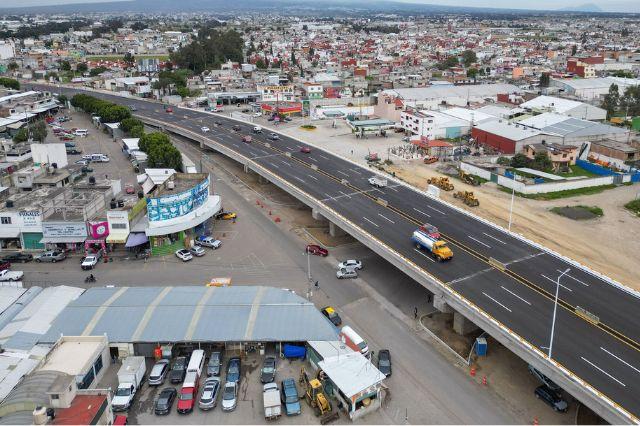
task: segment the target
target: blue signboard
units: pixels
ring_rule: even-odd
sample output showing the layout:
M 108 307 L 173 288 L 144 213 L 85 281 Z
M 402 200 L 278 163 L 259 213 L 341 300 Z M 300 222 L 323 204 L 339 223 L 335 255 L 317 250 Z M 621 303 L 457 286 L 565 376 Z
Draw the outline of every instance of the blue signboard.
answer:
M 176 194 L 167 195 L 155 198 L 148 198 L 147 205 L 148 221 L 152 222 L 168 220 L 186 215 L 204 204 L 208 198 L 209 194 L 209 179 L 208 176 L 205 180 L 189 190 Z

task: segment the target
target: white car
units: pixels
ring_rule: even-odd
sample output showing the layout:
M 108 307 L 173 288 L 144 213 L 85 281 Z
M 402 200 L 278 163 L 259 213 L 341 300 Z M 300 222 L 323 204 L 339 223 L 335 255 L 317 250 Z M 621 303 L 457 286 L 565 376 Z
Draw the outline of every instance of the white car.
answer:
M 84 258 L 84 259 L 81 264 L 81 268 L 84 270 L 89 270 L 94 268 L 97 264 L 100 258 L 96 255 L 89 255 Z
M 279 140 L 280 138 L 278 134 L 274 133 L 270 133 L 268 136 L 268 139 L 271 140 Z
M 201 126 L 201 131 L 204 133 L 211 131 L 210 130 L 208 127 L 204 126 L 202 128 Z
M 191 252 L 187 249 L 180 249 L 175 252 L 175 255 L 184 262 L 189 261 L 193 259 L 193 256 Z
M 223 243 L 219 240 L 215 239 L 211 237 L 202 237 L 196 241 L 196 245 L 197 244 L 204 247 L 209 247 L 214 249 L 218 249 L 222 244 Z
M 0 271 L 0 282 L 7 281 L 20 281 L 25 273 L 22 271 L 11 271 L 7 269 Z
M 352 259 L 344 261 L 338 264 L 338 268 L 341 269 L 352 269 L 361 270 L 363 267 L 362 262 L 358 260 Z
M 206 253 L 204 249 L 199 245 L 193 245 L 195 246 L 190 249 L 191 254 L 198 257 L 204 256 Z
M 339 269 L 336 274 L 336 277 L 339 279 L 353 278 L 357 278 L 358 274 L 356 270 L 354 269 Z
M 226 383 L 223 390 L 222 399 L 222 411 L 234 411 L 237 405 L 237 383 L 232 381 Z

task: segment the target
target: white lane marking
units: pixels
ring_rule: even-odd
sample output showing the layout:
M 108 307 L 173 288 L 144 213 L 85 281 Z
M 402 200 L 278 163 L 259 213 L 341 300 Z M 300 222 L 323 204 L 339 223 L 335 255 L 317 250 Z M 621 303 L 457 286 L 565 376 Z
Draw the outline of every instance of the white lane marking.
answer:
M 395 222 L 394 221 L 379 213 L 378 212 L 378 216 L 379 216 L 383 218 L 393 224 L 395 224 Z
M 287 162 L 282 160 L 281 163 L 287 166 L 291 167 L 291 164 Z
M 440 210 L 437 209 L 431 206 L 427 205 L 427 207 L 442 214 L 446 214 Z
M 394 190 L 392 191 L 398 192 L 398 190 L 391 186 L 387 186 L 386 188 L 390 190 Z
M 362 218 L 376 227 L 378 228 L 379 226 L 377 224 L 365 217 Z
M 343 172 L 338 170 L 337 173 L 339 173 L 345 176 L 349 177 L 349 175 Z
M 483 232 L 484 235 L 504 245 L 506 245 L 506 242 L 503 241 L 489 234 Z
M 269 162 L 268 164 L 269 164 L 274 167 L 274 168 L 279 169 L 280 167 L 273 163 Z
M 330 199 L 334 198 L 329 194 L 325 193 L 324 195 L 325 195 Z
M 557 284 L 556 280 L 554 280 L 550 278 L 543 274 L 541 274 L 541 276 L 555 284 Z M 560 287 L 562 287 L 567 290 L 571 292 L 572 292 L 572 289 L 569 288 L 561 284 L 560 283 Z
M 295 150 L 294 149 L 288 146 L 285 146 L 286 149 L 291 151 Z
M 239 145 L 234 143 L 231 144 L 237 148 L 239 148 Z
M 294 178 L 301 182 L 306 183 L 304 180 L 296 176 L 294 176 Z
M 432 217 L 430 215 L 418 209 L 414 208 L 412 208 L 416 211 L 422 214 L 423 215 L 424 215 L 428 217 Z
M 414 247 L 414 251 L 415 251 L 419 254 L 426 258 L 435 263 L 435 260 L 431 257 L 426 255 L 426 254 L 415 248 Z
M 531 306 L 531 303 L 525 299 L 521 297 L 515 293 L 508 289 L 503 286 L 501 286 L 501 288 L 511 294 L 515 297 L 519 299 L 530 306 Z
M 484 246 L 488 248 L 490 248 L 492 247 L 479 240 L 469 235 L 468 236 L 469 238 Z
M 329 160 L 330 160 L 330 158 L 321 154 L 318 154 L 318 156 L 324 159 Z
M 510 312 L 512 312 L 511 309 L 510 309 L 497 300 L 491 296 L 490 296 L 484 292 L 482 292 L 483 295 L 490 299 L 497 304 L 506 310 Z
M 618 360 L 637 372 L 640 373 L 640 370 L 614 354 L 606 349 L 602 347 L 599 348 Z
M 351 171 L 359 175 L 362 175 L 362 173 L 356 169 L 350 169 Z
M 319 180 L 315 177 L 309 174 L 307 174 L 307 176 L 317 181 Z
M 257 157 L 258 155 L 252 151 L 249 151 L 249 152 L 252 156 Z
M 307 158 L 314 162 L 316 162 L 318 161 L 314 158 L 310 156 L 307 156 Z
M 345 193 L 342 191 L 337 191 L 340 193 L 344 196 L 350 199 L 351 199 L 351 196 L 350 195 Z
M 566 276 L 578 282 L 583 285 L 588 287 L 590 285 L 568 274 L 566 274 Z M 560 270 L 556 270 L 560 273 L 564 272 L 561 270 Z
M 585 358 L 581 356 L 581 359 L 589 364 L 616 382 L 624 387 L 626 387 L 626 385 L 622 382 L 614 377 L 610 374 L 605 371 L 601 368 L 596 365 L 592 362 Z

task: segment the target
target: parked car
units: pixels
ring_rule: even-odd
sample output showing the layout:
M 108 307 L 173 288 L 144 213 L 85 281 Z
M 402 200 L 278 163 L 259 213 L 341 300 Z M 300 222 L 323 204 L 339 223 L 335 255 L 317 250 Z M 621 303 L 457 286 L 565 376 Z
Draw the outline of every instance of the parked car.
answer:
M 13 253 L 5 256 L 1 259 L 6 262 L 20 263 L 24 263 L 29 262 L 33 260 L 33 255 L 27 253 L 23 253 L 17 252 L 18 253 Z
M 189 261 L 193 259 L 193 256 L 191 252 L 187 249 L 180 249 L 175 252 L 176 256 L 184 262 Z
M 255 126 L 254 128 L 253 126 L 252 132 L 256 134 L 261 133 L 262 133 L 262 128 L 259 126 Z
M 113 425 L 116 426 L 126 426 L 128 423 L 128 417 L 123 415 L 115 415 L 114 418 Z
M 99 254 L 91 254 L 83 258 L 81 265 L 82 270 L 89 270 L 94 269 L 98 262 L 99 262 L 100 256 Z
M 90 173 L 94 171 L 93 169 L 87 166 L 83 166 L 81 169 L 81 172 L 84 173 Z
M 271 140 L 280 140 L 280 138 L 278 134 L 274 133 L 271 133 L 268 135 L 268 139 Z
M 560 392 L 562 390 L 561 387 L 554 382 L 545 375 L 538 370 L 536 368 L 529 364 L 528 367 L 529 372 L 535 377 L 543 384 L 552 390 L 556 392 Z
M 11 265 L 11 263 L 7 261 L 0 261 L 0 271 L 5 270 L 6 270 L 10 269 Z
M 184 378 L 188 364 L 189 359 L 184 356 L 179 356 L 174 360 L 173 364 L 169 373 L 169 378 L 171 383 L 175 384 L 180 383 L 184 380 Z
M 357 278 L 358 274 L 356 270 L 350 269 L 339 269 L 336 273 L 336 277 L 339 279 Z
M 236 409 L 237 403 L 237 392 L 238 384 L 232 381 L 228 381 L 224 387 L 222 398 L 222 407 L 223 411 L 232 411 Z
M 0 282 L 13 281 L 20 281 L 23 277 L 25 272 L 21 271 L 12 271 L 8 269 L 5 269 L 0 271 Z
M 90 162 L 90 160 L 86 159 L 83 158 L 83 159 L 75 161 L 75 165 L 76 164 L 84 166 L 87 166 Z
M 173 113 L 173 109 L 172 107 L 168 107 L 164 110 L 168 113 Z
M 193 256 L 200 257 L 205 255 L 206 253 L 204 249 L 199 245 L 193 245 L 195 246 L 189 249 L 189 250 Z
M 36 262 L 50 262 L 55 263 L 62 260 L 66 259 L 66 253 L 62 251 L 50 250 L 51 251 L 46 251 L 37 256 L 35 259 Z
M 196 243 L 197 244 L 204 247 L 209 247 L 215 249 L 219 248 L 221 246 L 222 242 L 212 237 L 205 236 L 201 236 L 197 238 Z
M 292 378 L 286 378 L 281 383 L 281 400 L 285 407 L 285 411 L 287 416 L 297 415 L 301 414 L 301 406 L 295 380 Z
M 202 126 L 201 129 L 202 132 L 205 133 L 209 132 L 211 130 L 208 127 L 204 126 Z
M 316 255 L 324 257 L 328 256 L 328 250 L 325 249 L 317 245 L 307 245 L 305 251 L 310 254 Z
M 226 378 L 227 382 L 239 382 L 241 373 L 241 361 L 239 357 L 234 357 L 229 359 L 227 367 L 227 371 Z
M 382 349 L 378 351 L 378 362 L 377 366 L 378 370 L 384 374 L 388 377 L 392 375 L 392 366 L 390 352 L 388 349 Z
M 187 372 L 181 389 L 178 394 L 177 412 L 180 414 L 187 414 L 192 412 L 195 404 L 196 395 L 198 391 L 199 379 L 197 372 Z
M 67 148 L 66 151 L 67 154 L 70 155 L 78 155 L 82 153 L 83 152 L 75 148 Z
M 221 212 L 216 215 L 216 219 L 227 220 L 231 220 L 235 218 L 237 218 L 237 214 L 234 212 Z
M 163 384 L 165 380 L 169 370 L 169 361 L 165 359 L 162 359 L 157 361 L 150 372 L 149 377 L 148 384 L 151 386 L 157 386 Z
M 341 269 L 352 269 L 361 270 L 363 267 L 362 262 L 358 260 L 352 259 L 344 261 L 338 264 L 338 268 Z
M 303 146 L 300 148 L 300 152 L 303 153 L 309 153 L 311 152 L 311 148 L 308 146 Z
M 209 359 L 207 366 L 207 376 L 220 376 L 222 364 L 222 351 L 213 351 Z
M 220 379 L 212 377 L 206 380 L 200 397 L 199 404 L 199 408 L 206 411 L 215 408 L 217 400 L 217 397 L 220 385 Z
M 330 306 L 329 306 L 322 308 L 321 313 L 326 317 L 336 326 L 341 326 L 342 322 L 341 318 L 334 308 Z
M 568 408 L 568 403 L 555 391 L 546 386 L 547 385 L 542 385 L 535 389 L 535 394 L 536 398 L 541 399 L 550 406 L 556 411 L 565 413 Z
M 214 121 L 214 124 L 217 126 L 221 126 L 224 124 L 220 121 Z
M 261 383 L 269 383 L 275 381 L 276 369 L 276 358 L 273 356 L 268 356 L 264 359 L 262 368 L 260 374 L 260 379 Z
M 166 415 L 170 413 L 173 403 L 177 394 L 176 388 L 167 387 L 162 390 L 155 401 L 155 405 L 154 410 L 156 415 Z
M 233 128 L 232 129 L 235 131 L 239 131 L 241 130 L 241 126 L 239 125 L 235 125 L 231 127 Z

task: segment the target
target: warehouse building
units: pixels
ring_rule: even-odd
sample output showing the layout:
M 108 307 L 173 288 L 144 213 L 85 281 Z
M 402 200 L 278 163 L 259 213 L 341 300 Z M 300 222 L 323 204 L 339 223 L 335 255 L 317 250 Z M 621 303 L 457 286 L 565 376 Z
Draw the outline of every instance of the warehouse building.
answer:
M 587 120 L 602 121 L 606 119 L 606 110 L 586 103 L 560 98 L 549 96 L 539 96 L 531 100 L 523 103 L 519 107 L 531 112 L 538 113 L 550 112 L 580 119 Z
M 496 120 L 478 124 L 472 130 L 471 135 L 480 144 L 490 147 L 496 151 L 503 154 L 514 154 L 522 151 L 526 145 L 546 142 L 560 142 L 561 138 L 547 134 L 539 130 L 533 129 L 522 125 L 500 120 Z
M 621 141 L 625 141 L 629 139 L 629 130 L 597 122 L 583 120 L 549 112 L 521 120 L 519 124 L 523 125 L 560 138 L 559 143 L 566 144 L 574 144 L 579 145 L 586 141 L 595 141 L 605 139 Z

